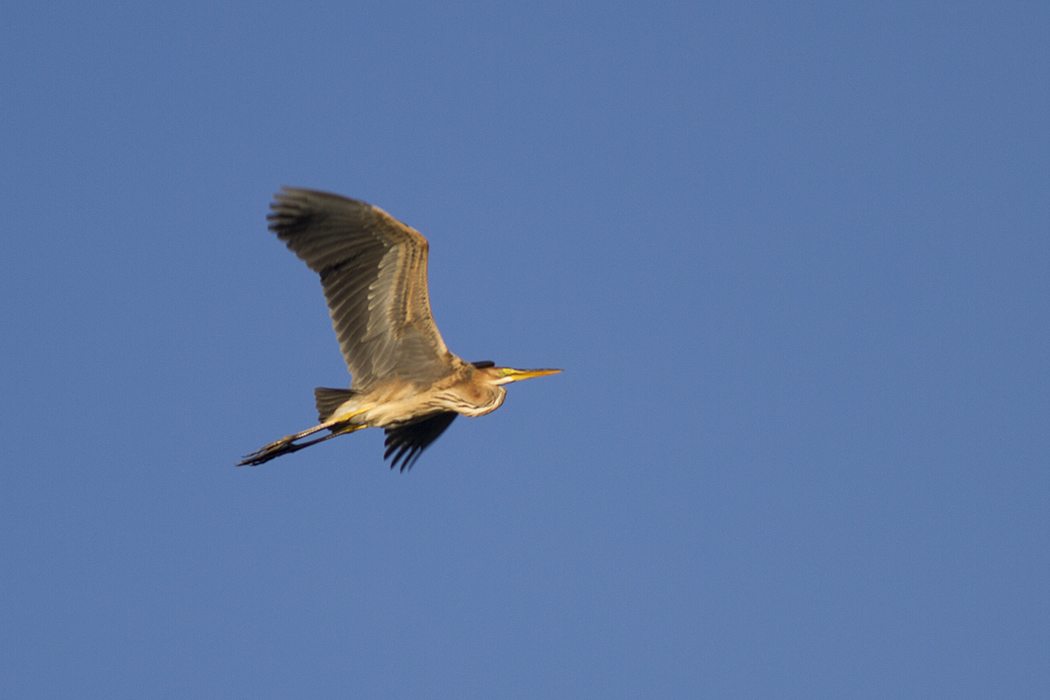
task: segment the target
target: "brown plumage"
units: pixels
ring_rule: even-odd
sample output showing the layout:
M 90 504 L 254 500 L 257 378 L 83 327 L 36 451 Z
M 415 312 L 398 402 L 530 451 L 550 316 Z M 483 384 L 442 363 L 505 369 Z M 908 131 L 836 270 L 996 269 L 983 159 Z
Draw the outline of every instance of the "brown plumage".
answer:
M 315 395 L 320 425 L 285 437 L 245 457 L 238 465 L 257 465 L 339 435 L 372 426 L 386 429 L 386 458 L 392 457 L 391 467 L 410 468 L 422 451 L 441 435 L 458 414 L 477 416 L 493 411 L 503 403 L 506 383 L 562 371 L 549 369 L 523 370 L 496 366 L 492 362 L 467 363 L 447 350 L 431 314 L 427 282 L 428 243 L 422 235 L 374 206 L 337 195 L 309 190 L 285 188 L 274 197 L 269 228 L 311 269 L 318 272 L 342 353 L 353 379 L 350 389 L 316 389 Z M 304 442 L 298 440 L 326 429 L 330 434 Z

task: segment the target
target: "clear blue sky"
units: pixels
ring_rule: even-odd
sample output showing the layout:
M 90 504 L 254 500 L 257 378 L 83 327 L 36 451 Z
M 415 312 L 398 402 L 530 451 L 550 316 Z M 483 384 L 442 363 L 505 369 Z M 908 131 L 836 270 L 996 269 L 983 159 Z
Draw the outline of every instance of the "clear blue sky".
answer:
M 0 197 L 4 246 L 0 267 L 0 695 L 6 698 L 457 698 L 1050 697 L 1050 6 L 1043 2 L 728 3 L 140 3 L 6 2 L 0 12 Z M 312 387 L 349 385 L 316 278 L 265 229 L 266 206 L 280 184 L 331 190 L 377 204 L 430 238 L 431 299 L 446 342 L 465 359 L 567 371 L 514 386 L 496 414 L 457 421 L 408 474 L 388 471 L 380 431 L 364 431 L 252 469 L 232 466 L 244 453 L 315 422 Z

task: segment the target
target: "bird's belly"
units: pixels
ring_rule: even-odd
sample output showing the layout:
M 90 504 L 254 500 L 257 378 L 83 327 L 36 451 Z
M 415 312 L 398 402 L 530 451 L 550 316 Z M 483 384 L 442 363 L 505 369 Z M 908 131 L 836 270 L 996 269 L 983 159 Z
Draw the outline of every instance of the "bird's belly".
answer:
M 353 424 L 368 427 L 385 427 L 393 424 L 402 423 L 434 412 L 436 407 L 432 406 L 425 395 L 413 392 L 399 392 L 393 395 L 383 395 L 378 392 L 371 392 L 366 395 L 353 397 L 337 409 L 333 414 L 331 420 L 337 421 L 346 420 Z

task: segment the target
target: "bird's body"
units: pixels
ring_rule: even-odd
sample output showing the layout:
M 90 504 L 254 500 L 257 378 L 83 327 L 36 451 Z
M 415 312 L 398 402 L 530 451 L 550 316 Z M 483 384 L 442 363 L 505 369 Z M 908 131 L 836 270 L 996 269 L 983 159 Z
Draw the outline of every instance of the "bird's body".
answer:
M 498 408 L 506 396 L 505 383 L 556 373 L 561 370 L 519 370 L 497 366 L 490 362 L 466 363 L 446 348 L 431 314 L 427 285 L 428 244 L 421 234 L 375 207 L 359 201 L 317 191 L 284 188 L 271 206 L 270 229 L 320 277 L 336 333 L 353 382 L 350 389 L 316 389 L 315 394 L 320 424 L 300 433 L 289 435 L 247 456 L 240 465 L 255 465 L 339 435 L 370 427 L 383 427 L 387 434 L 385 458 L 393 455 L 392 466 L 410 467 L 421 452 L 447 428 L 456 415 L 481 416 Z M 303 443 L 298 440 L 326 429 L 330 434 Z

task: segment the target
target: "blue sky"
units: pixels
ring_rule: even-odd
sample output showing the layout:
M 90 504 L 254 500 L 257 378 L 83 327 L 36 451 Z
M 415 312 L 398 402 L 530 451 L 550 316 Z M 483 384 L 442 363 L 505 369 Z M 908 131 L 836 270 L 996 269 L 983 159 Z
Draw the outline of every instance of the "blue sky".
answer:
M 0 12 L 0 191 L 6 249 L 0 260 L 0 559 L 0 696 L 21 698 L 538 697 L 1036 697 L 1050 695 L 1050 380 L 1050 8 L 1039 2 L 506 4 L 480 3 L 38 3 L 7 3 Z M 564 374 L 513 386 L 504 407 L 485 418 L 460 420 L 404 475 L 383 465 L 381 431 L 363 431 L 252 469 L 232 466 L 245 452 L 314 423 L 312 387 L 348 384 L 316 278 L 265 229 L 266 206 L 280 184 L 327 189 L 375 203 L 429 237 L 431 301 L 445 341 L 461 357 L 523 367 L 564 367 Z

